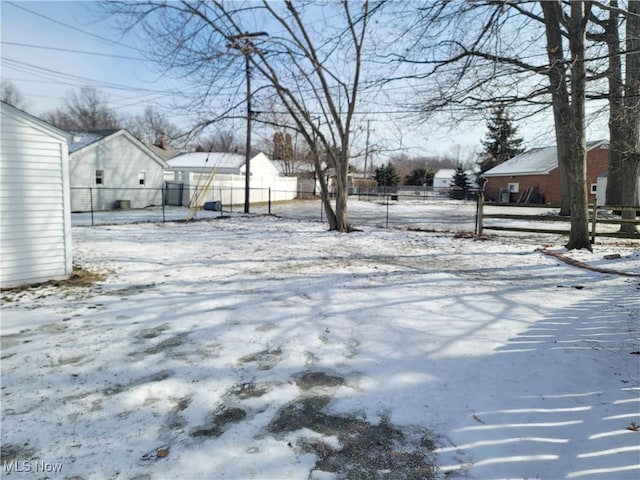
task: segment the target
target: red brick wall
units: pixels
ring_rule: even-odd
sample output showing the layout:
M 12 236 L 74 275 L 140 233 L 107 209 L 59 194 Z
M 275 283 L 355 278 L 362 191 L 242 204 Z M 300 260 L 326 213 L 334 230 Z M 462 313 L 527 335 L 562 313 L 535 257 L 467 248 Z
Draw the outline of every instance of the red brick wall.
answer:
M 544 199 L 544 203 L 550 205 L 559 205 L 561 200 L 559 170 L 557 167 L 547 175 L 528 175 L 497 177 L 489 177 L 485 186 L 485 197 L 489 200 L 499 200 L 499 190 L 507 187 L 508 183 L 519 182 L 519 191 L 522 192 L 529 186 L 533 186 L 537 187 L 537 191 Z M 590 192 L 590 185 L 596 183 L 596 179 L 598 175 L 607 171 L 608 161 L 608 148 L 597 148 L 589 151 L 587 158 L 587 191 Z M 521 193 L 511 195 L 511 202 L 517 202 Z M 589 202 L 595 201 L 595 195 L 589 194 Z

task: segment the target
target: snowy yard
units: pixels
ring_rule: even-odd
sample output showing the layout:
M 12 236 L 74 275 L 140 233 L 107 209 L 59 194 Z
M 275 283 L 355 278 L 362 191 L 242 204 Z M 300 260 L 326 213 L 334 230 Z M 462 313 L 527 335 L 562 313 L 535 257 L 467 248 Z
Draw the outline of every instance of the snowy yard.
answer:
M 554 236 L 546 247 L 592 266 L 636 275 L 623 276 L 571 266 L 537 250 L 545 240 L 495 236 L 484 242 L 447 233 L 427 233 L 362 226 L 363 231 L 345 235 L 326 231 L 325 223 L 239 215 L 190 223 L 146 223 L 74 228 L 74 262 L 89 271 L 104 273 L 105 279 L 88 286 L 54 285 L 2 293 L 2 461 L 4 478 L 95 479 L 426 479 L 430 478 L 513 479 L 638 479 L 640 469 L 640 377 L 640 245 L 610 240 L 595 246 L 594 252 L 564 252 Z

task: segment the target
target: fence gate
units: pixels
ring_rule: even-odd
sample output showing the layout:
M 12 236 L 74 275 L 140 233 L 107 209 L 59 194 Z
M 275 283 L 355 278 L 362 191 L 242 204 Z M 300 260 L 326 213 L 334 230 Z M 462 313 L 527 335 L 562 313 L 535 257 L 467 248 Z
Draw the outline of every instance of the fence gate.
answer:
M 180 182 L 175 182 L 167 181 L 165 185 L 165 205 L 170 206 L 182 206 L 182 200 L 184 188 L 184 183 Z

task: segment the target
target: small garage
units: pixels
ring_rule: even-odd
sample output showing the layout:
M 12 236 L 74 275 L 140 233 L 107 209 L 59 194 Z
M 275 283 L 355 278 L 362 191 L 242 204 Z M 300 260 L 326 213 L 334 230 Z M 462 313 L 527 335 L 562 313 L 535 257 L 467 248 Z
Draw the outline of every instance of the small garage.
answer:
M 72 212 L 104 211 L 120 208 L 141 208 L 162 205 L 164 184 L 164 171 L 168 166 L 165 161 L 125 129 L 94 132 L 74 132 L 70 133 L 69 154 Z
M 2 233 L 0 237 L 0 285 L 4 288 L 66 278 L 70 275 L 72 268 L 71 242 L 70 198 L 67 137 L 66 133 L 31 115 L 2 101 L 0 113 L 1 121 L 0 140 L 0 225 Z

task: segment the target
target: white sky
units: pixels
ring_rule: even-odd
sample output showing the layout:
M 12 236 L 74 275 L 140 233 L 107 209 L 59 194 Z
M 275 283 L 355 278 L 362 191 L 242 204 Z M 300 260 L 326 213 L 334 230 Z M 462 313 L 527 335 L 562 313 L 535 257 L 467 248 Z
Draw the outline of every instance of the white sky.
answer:
M 98 21 L 94 2 L 83 1 L 69 2 L 29 2 L 19 1 L 1 1 L 2 27 L 1 33 L 2 79 L 10 79 L 28 101 L 27 110 L 36 115 L 59 107 L 70 90 L 86 85 L 91 85 L 108 94 L 115 109 L 127 113 L 140 113 L 148 104 L 159 108 L 170 105 L 176 92 L 182 91 L 179 83 L 160 74 L 155 66 L 141 59 L 141 54 L 135 49 L 135 38 L 122 38 L 103 21 Z M 410 155 L 446 155 L 456 157 L 463 161 L 481 148 L 480 143 L 486 132 L 485 125 L 480 122 L 451 125 L 447 128 L 431 123 L 410 127 L 379 118 L 371 118 L 370 145 L 382 145 L 389 151 L 388 155 L 403 153 Z M 524 138 L 526 147 L 533 147 L 554 144 L 550 111 L 547 116 L 519 124 L 519 134 Z M 589 139 L 607 138 L 607 132 L 599 125 L 589 133 Z M 362 118 L 357 141 L 363 151 L 366 136 L 364 127 L 366 120 Z M 186 125 L 179 111 L 168 112 L 168 119 L 179 125 Z M 376 164 L 384 162 L 386 157 L 381 154 L 373 159 Z

